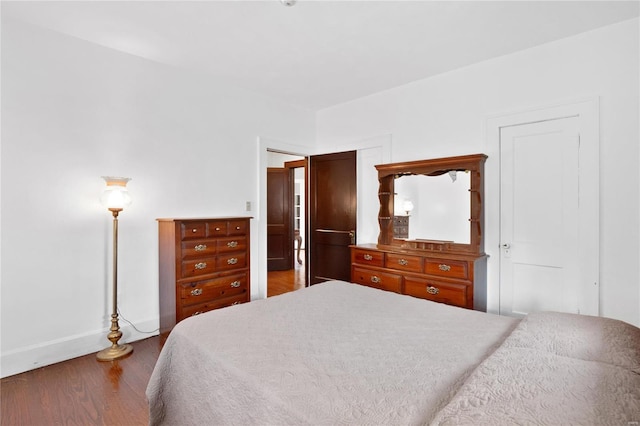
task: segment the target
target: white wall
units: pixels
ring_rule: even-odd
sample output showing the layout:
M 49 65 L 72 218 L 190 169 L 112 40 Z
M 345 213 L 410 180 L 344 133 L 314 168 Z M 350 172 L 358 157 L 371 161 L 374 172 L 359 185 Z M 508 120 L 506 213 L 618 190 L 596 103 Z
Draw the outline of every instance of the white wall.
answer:
M 601 111 L 600 230 L 601 315 L 617 318 L 640 326 L 640 263 L 639 157 L 639 33 L 639 19 L 635 19 L 464 68 L 320 111 L 317 116 L 319 149 L 327 151 L 345 141 L 358 139 L 370 134 L 393 134 L 392 161 L 405 161 L 486 152 L 485 123 L 489 116 L 599 95 Z M 498 267 L 497 247 L 486 247 L 490 269 Z M 486 215 L 498 215 L 498 205 L 486 205 Z M 487 197 L 496 200 L 498 188 L 486 187 Z M 496 291 L 497 282 L 488 282 L 489 291 Z
M 258 189 L 258 136 L 267 136 L 311 147 L 315 139 L 315 118 L 312 112 L 287 106 L 265 97 L 213 83 L 209 78 L 175 69 L 32 26 L 2 20 L 2 249 L 1 292 L 2 377 L 108 347 L 106 336 L 109 324 L 111 273 L 111 215 L 98 201 L 104 185 L 101 175 L 120 175 L 133 178 L 128 186 L 134 203 L 120 215 L 119 304 L 122 315 L 143 331 L 153 331 L 158 325 L 157 217 L 206 217 L 224 215 L 257 216 L 260 195 Z M 252 275 L 257 278 L 259 217 L 252 221 Z M 127 341 L 146 337 L 120 320 Z M 253 211 L 245 212 L 245 201 L 253 202 Z M 251 289 L 254 299 L 260 293 L 257 287 Z
M 120 306 L 122 314 L 144 331 L 157 328 L 157 217 L 252 215 L 252 283 L 266 275 L 266 259 L 258 260 L 266 245 L 266 226 L 259 221 L 264 202 L 262 171 L 266 171 L 266 146 L 306 154 L 360 148 L 359 165 L 485 152 L 484 122 L 489 115 L 597 95 L 601 98 L 601 258 L 602 314 L 640 325 L 640 278 L 638 106 L 638 19 L 489 61 L 312 114 L 248 92 L 216 84 L 208 78 L 161 65 L 41 29 L 2 20 L 2 72 L 1 245 L 1 376 L 5 376 L 105 348 L 110 306 L 111 215 L 97 202 L 104 185 L 100 176 L 110 174 L 132 177 L 129 187 L 135 203 L 120 215 Z M 360 200 L 358 243 L 375 242 L 377 209 Z M 376 204 L 376 184 L 359 183 L 371 205 Z M 126 341 L 145 337 L 121 321 Z M 257 285 L 251 290 L 254 299 L 265 292 Z M 245 212 L 245 201 L 253 201 L 253 212 Z M 488 206 L 487 214 L 496 214 L 496 206 Z M 496 256 L 492 256 L 489 267 L 494 269 Z

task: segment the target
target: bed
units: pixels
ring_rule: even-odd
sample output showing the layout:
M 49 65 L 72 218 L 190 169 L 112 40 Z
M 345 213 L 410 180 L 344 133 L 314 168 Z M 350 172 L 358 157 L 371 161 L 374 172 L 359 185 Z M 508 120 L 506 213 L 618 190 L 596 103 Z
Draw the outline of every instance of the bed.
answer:
M 450 306 L 339 281 L 331 281 L 283 295 L 206 313 L 178 323 L 167 339 L 147 387 L 151 425 L 344 425 L 577 424 L 633 424 L 640 421 L 640 329 L 623 322 L 609 319 L 557 313 L 532 314 L 520 320 Z

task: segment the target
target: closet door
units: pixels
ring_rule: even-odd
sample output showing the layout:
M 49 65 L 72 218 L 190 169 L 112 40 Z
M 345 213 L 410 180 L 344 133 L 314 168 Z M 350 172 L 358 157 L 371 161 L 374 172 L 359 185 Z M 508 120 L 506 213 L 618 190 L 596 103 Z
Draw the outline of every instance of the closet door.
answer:
M 500 135 L 501 197 L 501 254 L 500 263 L 501 303 L 500 310 L 501 314 L 520 316 L 536 311 L 547 310 L 581 313 L 581 295 L 589 291 L 597 291 L 597 287 L 583 279 L 580 251 L 580 235 L 579 218 L 584 214 L 579 207 L 580 171 L 580 137 L 577 116 L 525 124 L 503 128 Z M 582 313 L 597 314 L 597 311 Z

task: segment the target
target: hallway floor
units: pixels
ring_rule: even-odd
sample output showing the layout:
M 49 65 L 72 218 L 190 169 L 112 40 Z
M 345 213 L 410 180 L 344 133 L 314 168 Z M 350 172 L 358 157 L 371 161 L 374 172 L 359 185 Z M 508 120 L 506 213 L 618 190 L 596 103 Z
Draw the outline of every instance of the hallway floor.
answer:
M 305 268 L 304 264 L 295 263 L 294 269 L 282 271 L 272 271 L 268 272 L 267 297 L 269 297 L 297 290 L 305 287 Z

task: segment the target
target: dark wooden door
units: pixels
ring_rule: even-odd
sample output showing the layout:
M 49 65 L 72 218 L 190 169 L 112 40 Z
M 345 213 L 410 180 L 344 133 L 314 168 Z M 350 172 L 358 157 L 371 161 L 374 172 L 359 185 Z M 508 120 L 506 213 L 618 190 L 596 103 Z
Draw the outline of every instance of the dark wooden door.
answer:
M 345 152 L 315 156 L 310 157 L 310 196 L 309 200 L 310 218 L 310 260 L 309 264 L 310 274 L 310 283 L 314 284 L 331 279 L 350 281 L 350 252 L 349 245 L 355 243 L 357 194 L 356 193 L 356 151 Z
M 291 231 L 293 223 L 293 219 L 291 207 L 293 190 L 292 172 L 290 168 L 267 168 L 267 265 L 268 271 L 293 269 L 293 237 Z

